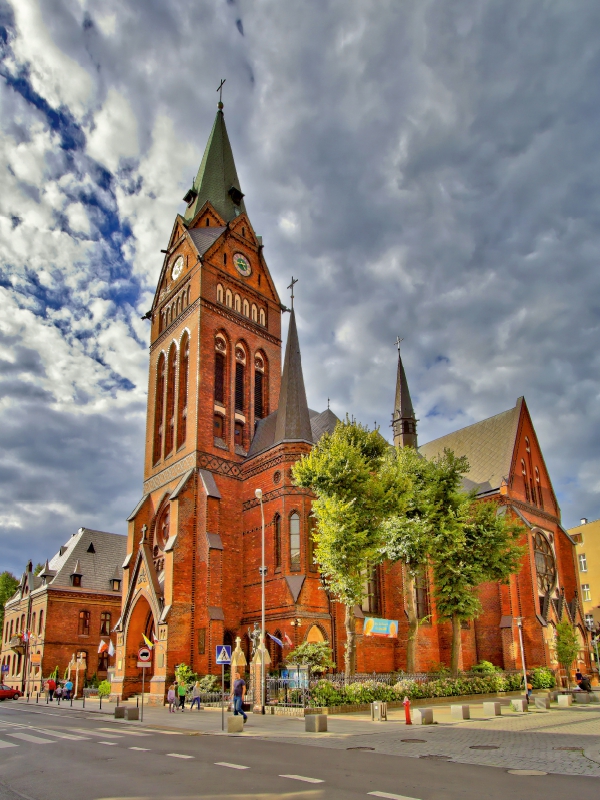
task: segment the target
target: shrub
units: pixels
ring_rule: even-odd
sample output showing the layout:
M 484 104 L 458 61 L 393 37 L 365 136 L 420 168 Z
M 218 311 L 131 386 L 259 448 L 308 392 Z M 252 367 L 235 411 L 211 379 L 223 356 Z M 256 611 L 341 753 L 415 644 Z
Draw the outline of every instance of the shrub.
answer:
M 556 683 L 555 676 L 552 670 L 546 667 L 536 667 L 531 672 L 531 683 L 534 689 L 551 689 L 555 687 Z
M 305 642 L 300 645 L 290 652 L 286 659 L 287 665 L 308 666 L 311 673 L 322 673 L 336 666 L 331 657 L 333 653 L 328 641 L 320 642 Z
M 333 684 L 326 680 L 319 680 L 316 685 L 312 688 L 310 695 L 309 705 L 313 707 L 323 707 L 343 704 L 343 695 Z
M 478 664 L 471 666 L 471 671 L 481 673 L 487 674 L 501 672 L 500 668 L 488 661 L 482 660 Z
M 212 674 L 208 674 L 199 679 L 200 692 L 215 692 L 220 690 L 220 684 L 219 680 L 217 676 Z
M 103 680 L 98 686 L 98 694 L 102 697 L 110 695 L 111 691 L 111 684 L 108 680 Z

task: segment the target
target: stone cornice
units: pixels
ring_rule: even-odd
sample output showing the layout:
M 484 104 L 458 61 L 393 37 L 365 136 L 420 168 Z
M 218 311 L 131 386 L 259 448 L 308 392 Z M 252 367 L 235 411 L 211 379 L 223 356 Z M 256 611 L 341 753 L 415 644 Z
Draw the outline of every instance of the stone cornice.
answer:
M 541 517 L 555 524 L 560 525 L 560 518 L 545 511 L 536 506 L 530 504 L 516 499 L 506 495 L 503 499 L 505 504 L 511 504 L 523 511 L 525 511 L 534 516 Z
M 175 319 L 168 328 L 166 328 L 150 345 L 150 352 L 160 346 L 164 341 L 170 337 L 175 329 L 179 325 L 195 312 L 194 311 L 198 309 L 200 305 L 200 299 L 197 299 L 192 303 L 183 311 Z
M 268 332 L 267 329 L 243 315 L 238 313 L 226 306 L 214 303 L 202 297 L 201 304 L 218 315 L 263 338 L 275 345 L 281 345 L 281 340 Z
M 283 495 L 290 496 L 296 495 L 307 496 L 314 496 L 313 492 L 307 488 L 292 486 L 288 485 L 284 485 L 263 494 L 263 503 L 266 503 Z M 259 500 L 254 497 L 243 503 L 243 512 L 247 511 L 259 505 Z

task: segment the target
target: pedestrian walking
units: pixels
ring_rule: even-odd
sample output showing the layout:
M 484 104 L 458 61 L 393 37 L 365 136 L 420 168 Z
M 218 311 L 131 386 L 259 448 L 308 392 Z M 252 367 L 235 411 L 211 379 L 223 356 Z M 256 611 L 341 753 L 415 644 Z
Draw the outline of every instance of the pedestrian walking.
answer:
M 179 707 L 183 713 L 185 709 L 186 689 L 186 684 L 182 680 L 177 687 L 177 691 L 179 699 Z
M 50 703 L 53 701 L 53 697 L 56 690 L 56 683 L 52 676 L 47 681 L 47 690 Z
M 169 708 L 169 713 L 175 713 L 175 703 L 176 697 L 175 688 L 175 684 L 171 684 L 168 689 L 167 696 L 167 700 Z
M 64 688 L 65 692 L 65 699 L 69 701 L 71 697 L 71 693 L 73 689 L 73 683 L 69 678 L 65 684 Z
M 58 702 L 62 699 L 63 692 L 63 688 L 59 683 L 56 687 L 54 695 Z
M 246 683 L 240 676 L 239 672 L 236 672 L 232 695 L 234 716 L 241 714 L 245 724 L 247 721 L 247 716 L 244 711 L 243 706 L 246 694 Z
M 200 701 L 201 699 L 200 695 L 201 695 L 200 685 L 198 681 L 196 681 L 193 687 L 192 692 L 192 702 L 190 708 L 192 710 L 197 702 L 198 710 L 201 710 L 201 705 Z

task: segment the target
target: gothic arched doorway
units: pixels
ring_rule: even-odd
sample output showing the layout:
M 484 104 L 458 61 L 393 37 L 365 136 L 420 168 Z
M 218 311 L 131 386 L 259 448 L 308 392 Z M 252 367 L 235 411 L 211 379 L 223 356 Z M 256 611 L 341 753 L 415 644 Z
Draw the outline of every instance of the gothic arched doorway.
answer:
M 125 686 L 126 696 L 142 691 L 142 670 L 137 666 L 139 649 L 145 645 L 144 635 L 153 642 L 153 636 L 156 632 L 154 617 L 149 601 L 144 594 L 140 594 L 130 614 L 126 631 L 125 674 Z M 151 665 L 149 669 L 145 670 L 144 682 L 146 686 L 145 691 L 150 691 L 150 681 L 154 673 L 154 665 L 155 652 L 153 648 Z

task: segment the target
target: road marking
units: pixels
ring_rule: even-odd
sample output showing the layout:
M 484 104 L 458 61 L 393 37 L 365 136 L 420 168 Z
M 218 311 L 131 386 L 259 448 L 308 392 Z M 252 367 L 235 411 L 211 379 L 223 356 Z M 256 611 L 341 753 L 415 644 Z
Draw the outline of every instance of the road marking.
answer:
M 281 777 L 300 781 L 310 783 L 320 783 L 324 782 L 323 780 L 304 776 L 289 774 L 279 775 Z
M 544 776 L 548 774 L 547 772 L 535 770 L 521 769 L 510 769 L 506 771 L 510 774 L 525 776 Z
M 368 793 L 368 795 L 382 798 L 386 798 L 389 800 L 417 800 L 416 798 L 412 798 L 407 796 L 395 794 L 385 792 L 381 792 L 375 791 L 377 792 L 372 792 Z
M 215 765 L 231 768 L 241 770 L 249 769 L 249 767 L 247 766 L 241 765 L 225 762 L 215 762 Z
M 176 758 L 185 759 L 193 759 L 194 757 L 189 755 L 170 753 L 171 754 L 166 754 L 167 756 Z
M 122 730 L 122 733 L 128 735 L 140 737 L 146 737 L 152 735 L 149 733 L 147 733 L 130 730 Z M 114 728 L 100 728 L 97 730 L 112 733 L 114 730 Z M 120 733 L 115 735 L 121 735 Z
M 128 749 L 138 751 L 144 751 L 146 752 L 150 750 L 151 749 L 147 748 L 133 746 L 128 748 Z
M 69 734 L 53 730 L 47 729 L 41 729 L 31 728 L 35 732 L 58 737 L 69 740 L 89 740 L 89 737 L 82 736 Z
M 55 743 L 53 740 L 43 738 L 38 736 L 34 736 L 26 733 L 18 732 L 13 733 L 7 733 L 7 735 L 24 740 L 30 742 L 38 744 Z
M 103 741 L 98 741 L 97 743 L 102 745 L 111 746 L 117 746 L 117 743 L 113 742 Z
M 0 748 L 18 747 L 19 745 L 10 742 L 6 742 L 2 740 L 0 740 Z
M 94 736 L 103 736 L 106 738 L 122 738 L 122 735 L 102 732 L 95 730 L 90 730 L 73 728 L 73 730 L 77 732 Z

